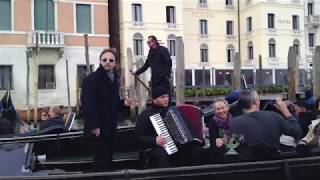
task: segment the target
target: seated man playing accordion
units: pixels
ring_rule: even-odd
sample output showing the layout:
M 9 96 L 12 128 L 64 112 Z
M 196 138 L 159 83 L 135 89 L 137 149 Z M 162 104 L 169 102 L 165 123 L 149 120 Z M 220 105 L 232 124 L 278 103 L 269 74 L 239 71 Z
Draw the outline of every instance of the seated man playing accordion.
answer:
M 182 143 L 176 142 L 175 138 L 170 136 L 175 136 L 174 133 L 169 130 L 169 132 L 160 133 L 160 129 L 163 129 L 162 125 L 159 127 L 153 123 L 159 119 L 164 119 L 168 118 L 168 105 L 169 99 L 168 90 L 161 87 L 158 87 L 153 90 L 152 95 L 152 105 L 140 114 L 136 126 L 136 133 L 138 140 L 142 146 L 146 149 L 151 149 L 149 156 L 151 161 L 151 167 L 165 168 L 174 166 L 175 165 L 197 165 L 201 164 L 204 160 L 203 151 L 202 145 L 203 145 L 202 139 L 193 137 L 189 138 L 194 140 L 187 140 Z M 197 121 L 190 123 L 196 128 L 189 128 L 185 131 L 190 131 L 188 135 L 192 134 L 199 137 L 202 132 L 203 128 L 201 120 L 201 113 Z M 174 125 L 167 125 L 171 123 L 165 122 L 166 126 L 176 126 Z M 195 114 L 190 115 L 186 118 L 194 117 Z M 198 128 L 201 124 L 201 130 L 197 131 Z

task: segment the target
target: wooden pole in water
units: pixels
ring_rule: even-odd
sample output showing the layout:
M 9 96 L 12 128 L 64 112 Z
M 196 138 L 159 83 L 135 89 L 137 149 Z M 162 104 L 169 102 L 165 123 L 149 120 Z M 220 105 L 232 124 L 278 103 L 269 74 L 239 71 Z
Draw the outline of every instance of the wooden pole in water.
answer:
M 91 72 L 89 57 L 89 49 L 88 38 L 88 34 L 84 34 L 84 40 L 85 44 L 84 42 L 85 48 L 85 57 L 87 69 L 86 75 L 89 75 Z
M 185 90 L 185 66 L 184 49 L 184 45 L 182 37 L 177 37 L 176 60 L 176 105 L 183 104 L 185 103 L 185 98 L 184 94 Z
M 71 113 L 71 109 L 70 96 L 70 89 L 69 80 L 68 65 L 68 59 L 66 59 L 66 71 L 67 85 L 67 89 L 68 103 L 68 113 Z
M 36 33 L 36 40 L 35 55 L 34 66 L 35 70 L 34 75 L 34 81 L 33 85 L 34 91 L 34 122 L 36 125 L 38 118 L 38 58 L 40 49 L 39 46 L 39 35 L 40 34 Z
M 313 71 L 313 93 L 315 98 L 318 99 L 320 98 L 320 46 L 316 46 L 315 52 L 313 58 L 313 65 L 312 63 Z
M 258 84 L 257 88 L 258 88 L 260 95 L 262 92 L 262 88 L 261 88 L 263 80 L 262 82 L 262 55 L 259 55 L 259 71 L 258 75 L 259 77 L 259 81 L 257 82 Z
M 241 65 L 240 56 L 239 52 L 236 52 L 234 58 L 234 63 L 233 61 L 234 69 L 234 73 L 233 84 L 233 88 L 234 90 L 241 89 Z
M 32 54 L 32 50 L 31 49 L 27 49 L 26 52 L 26 65 L 27 69 L 26 80 L 26 97 L 27 113 L 27 122 L 31 121 L 30 120 L 30 58 Z
M 295 51 L 293 46 L 291 46 L 289 47 L 288 58 L 288 99 L 293 102 L 296 101 L 297 83 L 297 79 L 296 77 L 298 72 L 297 71 L 297 54 Z
M 129 86 L 128 97 L 132 99 L 135 99 L 136 92 L 135 87 L 135 81 L 134 77 L 135 76 L 129 75 L 128 79 L 129 81 Z M 133 68 L 133 57 L 131 48 L 127 48 L 127 59 L 128 67 L 131 71 Z M 132 122 L 135 121 L 136 113 L 137 115 L 136 108 L 134 106 L 132 107 L 130 107 L 130 119 Z M 129 72 L 125 72 L 127 73 Z M 130 74 L 130 71 L 129 73 Z

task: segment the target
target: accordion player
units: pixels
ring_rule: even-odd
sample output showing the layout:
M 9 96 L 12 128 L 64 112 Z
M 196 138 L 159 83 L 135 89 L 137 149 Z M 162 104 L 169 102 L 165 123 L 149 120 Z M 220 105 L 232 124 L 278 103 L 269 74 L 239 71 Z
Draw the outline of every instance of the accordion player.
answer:
M 170 155 L 178 151 L 177 144 L 185 144 L 194 141 L 198 142 L 200 144 L 204 144 L 204 134 L 203 130 L 204 124 L 203 115 L 202 111 L 198 107 L 191 105 L 181 105 L 175 106 L 169 108 L 166 114 L 166 118 L 162 118 L 159 113 L 149 117 L 158 135 L 163 135 L 166 141 L 165 148 L 166 152 Z

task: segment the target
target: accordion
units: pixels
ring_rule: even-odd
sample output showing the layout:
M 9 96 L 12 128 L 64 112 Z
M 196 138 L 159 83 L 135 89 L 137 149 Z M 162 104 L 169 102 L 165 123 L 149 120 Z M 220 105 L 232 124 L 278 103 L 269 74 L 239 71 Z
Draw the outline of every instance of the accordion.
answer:
M 149 117 L 158 135 L 162 135 L 165 139 L 166 142 L 164 147 L 167 153 L 170 155 L 178 151 L 177 143 L 184 144 L 190 142 L 195 141 L 201 144 L 204 143 L 204 135 L 203 131 L 204 123 L 202 111 L 198 107 L 191 105 L 181 105 L 175 106 L 169 108 L 166 114 L 166 117 L 162 118 L 159 113 L 158 113 Z

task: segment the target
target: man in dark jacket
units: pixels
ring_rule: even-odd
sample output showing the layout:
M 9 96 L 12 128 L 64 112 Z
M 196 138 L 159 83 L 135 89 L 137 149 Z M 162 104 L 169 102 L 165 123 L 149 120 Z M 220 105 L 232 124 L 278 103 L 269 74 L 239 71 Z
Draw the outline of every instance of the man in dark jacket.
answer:
M 260 100 L 258 95 L 256 91 L 247 89 L 241 92 L 238 102 L 245 112 L 246 113 L 231 120 L 230 126 L 230 130 L 229 135 L 235 134 L 238 135 L 243 135 L 244 139 L 244 142 L 237 150 L 242 158 L 260 160 L 277 158 L 280 148 L 280 136 L 283 134 L 291 136 L 297 140 L 301 139 L 302 133 L 300 126 L 298 122 L 289 111 L 285 103 L 279 98 L 277 100 L 275 105 L 282 114 L 284 118 L 280 115 L 274 112 L 266 111 L 260 111 Z
M 149 52 L 147 59 L 143 66 L 135 72 L 136 76 L 144 72 L 150 67 L 151 67 L 151 78 L 152 90 L 157 87 L 160 86 L 166 89 L 170 90 L 170 79 L 171 75 L 172 61 L 170 57 L 170 54 L 167 48 L 159 45 L 157 38 L 152 35 L 148 37 L 148 42 L 147 42 L 150 49 Z
M 104 49 L 100 55 L 100 65 L 98 69 L 85 78 L 82 85 L 82 91 L 81 100 L 85 117 L 84 132 L 85 136 L 94 138 L 95 144 L 95 153 L 94 158 L 96 171 L 106 171 L 112 169 L 112 145 L 116 134 L 117 126 L 117 121 L 119 112 L 123 107 L 123 101 L 120 100 L 119 93 L 119 76 L 114 69 L 116 65 L 116 55 L 111 49 Z M 129 105 L 128 101 L 124 101 L 126 105 Z
M 151 163 L 159 168 L 165 168 L 170 167 L 177 164 L 190 165 L 197 165 L 203 163 L 203 151 L 201 146 L 197 144 L 192 143 L 188 143 L 183 145 L 176 144 L 179 151 L 169 156 L 164 148 L 166 141 L 164 136 L 157 134 L 150 120 L 150 116 L 160 113 L 162 118 L 166 117 L 169 100 L 168 90 L 161 87 L 156 87 L 152 93 L 153 102 L 152 106 L 147 109 L 140 114 L 136 126 L 136 134 L 139 142 L 145 149 L 150 148 L 152 149 L 150 153 Z

